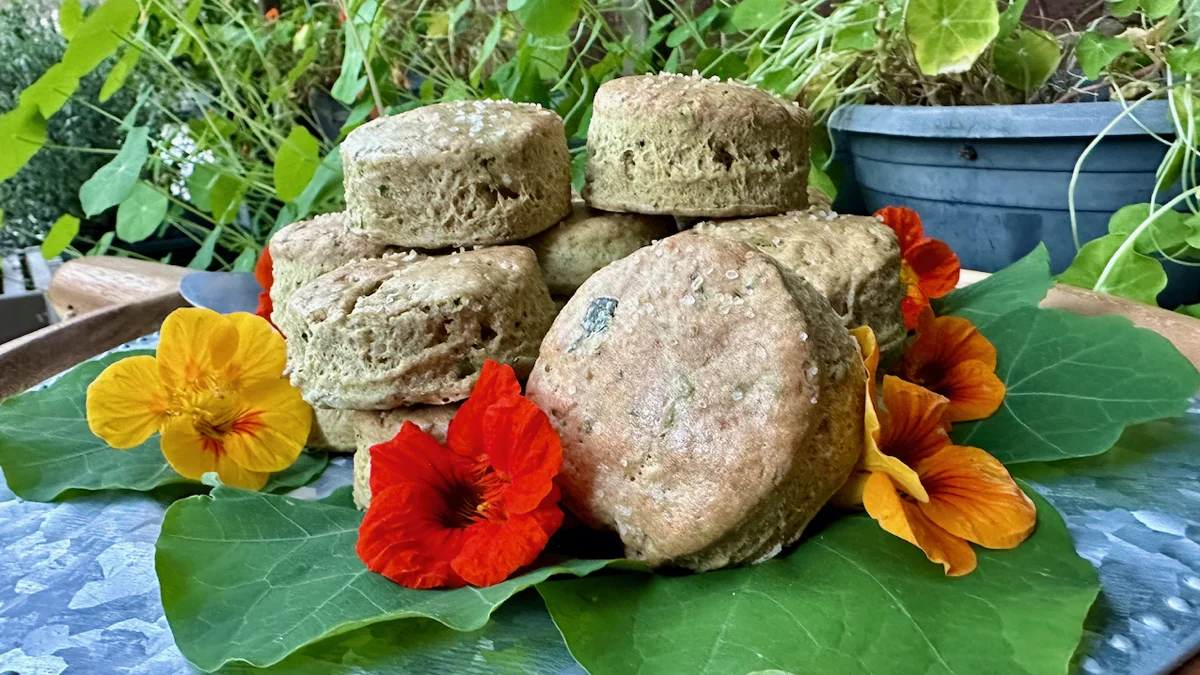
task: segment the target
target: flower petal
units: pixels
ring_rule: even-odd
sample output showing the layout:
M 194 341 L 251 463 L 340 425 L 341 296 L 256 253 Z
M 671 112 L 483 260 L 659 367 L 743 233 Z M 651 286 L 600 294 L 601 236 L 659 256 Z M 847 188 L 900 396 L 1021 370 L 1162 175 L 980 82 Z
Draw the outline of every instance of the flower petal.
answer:
M 916 243 L 903 255 L 904 261 L 909 264 L 918 277 L 921 291 L 930 298 L 940 298 L 954 290 L 960 277 L 961 265 L 957 256 L 947 244 L 939 240 L 926 238 Z
M 457 485 L 472 484 L 472 462 L 441 445 L 429 434 L 423 431 L 414 423 L 406 421 L 393 440 L 370 447 L 371 469 L 369 479 L 372 495 L 391 487 L 411 483 L 429 486 L 444 495 L 451 494 Z
M 919 547 L 930 561 L 942 564 L 946 575 L 959 576 L 967 574 L 974 570 L 977 564 L 975 553 L 964 539 L 955 536 L 940 527 L 926 516 L 918 506 L 903 499 L 890 479 L 885 474 L 871 474 L 867 482 L 864 493 L 864 505 L 869 515 L 877 521 L 884 530 Z
M 913 284 L 906 286 L 906 296 L 902 299 L 901 309 L 906 329 L 912 330 L 918 326 L 919 318 L 922 312 L 929 309 L 929 299 L 920 289 L 918 285 Z
M 482 521 L 467 528 L 464 544 L 460 554 L 452 561 L 452 568 L 467 582 L 477 586 L 484 587 L 502 582 L 518 569 L 534 562 L 544 549 L 551 535 L 561 524 L 564 514 L 557 505 L 557 494 L 549 496 L 538 506 L 528 513 L 513 515 L 502 521 Z
M 938 449 L 950 444 L 945 422 L 946 399 L 932 391 L 893 376 L 885 376 L 883 384 L 884 409 L 880 415 L 882 428 L 880 444 L 881 452 L 898 458 L 910 466 Z
M 1006 391 L 1004 383 L 995 375 L 993 368 L 980 361 L 969 361 L 955 365 L 945 375 L 938 390 L 949 399 L 945 418 L 950 422 L 959 422 L 984 419 L 990 417 L 1002 405 Z
M 878 404 L 876 383 L 878 366 L 880 361 L 880 353 L 876 337 L 872 329 L 868 326 L 861 326 L 850 330 L 851 335 L 857 341 L 862 359 L 867 372 L 868 394 L 867 400 L 874 405 Z
M 187 389 L 201 378 L 220 372 L 226 365 L 237 349 L 238 333 L 234 324 L 226 317 L 212 310 L 197 308 L 182 308 L 174 311 L 164 320 L 161 330 L 160 344 L 157 353 L 157 361 L 161 378 L 168 389 Z
M 256 315 L 265 319 L 269 322 L 272 322 L 273 304 L 270 293 L 273 283 L 273 262 L 269 246 L 265 246 L 255 266 L 254 276 L 263 290 L 258 295 L 258 306 L 255 312 Z
M 286 365 L 286 343 L 282 335 L 275 330 L 269 322 L 253 314 L 238 312 L 226 316 L 236 329 L 238 337 L 236 350 L 225 365 L 224 376 L 235 388 L 251 386 L 264 381 L 279 381 Z
M 920 315 L 915 338 L 903 357 L 902 369 L 907 380 L 927 387 L 936 380 L 935 373 L 928 372 L 932 364 L 937 370 L 945 370 L 956 363 L 977 359 L 994 369 L 997 361 L 997 354 L 993 345 L 978 330 L 972 322 L 965 318 L 949 316 L 935 317 L 932 310 L 926 309 Z
M 448 446 L 457 453 L 470 458 L 477 458 L 484 453 L 484 440 L 486 433 L 484 425 L 484 415 L 489 407 L 503 399 L 520 395 L 520 386 L 511 367 L 489 359 L 485 362 L 471 395 L 461 406 L 450 423 L 447 434 Z
M 953 535 L 992 549 L 1008 549 L 1017 546 L 1031 534 L 1036 524 L 1036 507 L 1015 482 L 1002 464 L 989 454 L 977 448 L 958 446 L 949 446 L 919 461 L 917 469 L 930 495 L 930 501 L 919 505 L 920 510 L 935 523 Z
M 504 489 L 503 502 L 510 513 L 521 514 L 535 509 L 552 490 L 554 477 L 561 471 L 562 453 L 560 441 L 547 416 L 537 405 L 522 397 L 515 396 L 491 405 L 484 414 L 483 425 L 487 432 L 483 440 L 489 462 L 500 478 L 511 483 Z
M 221 442 L 201 435 L 196 429 L 190 416 L 182 415 L 172 418 L 163 428 L 161 443 L 162 452 L 168 463 L 181 475 L 188 479 L 199 480 L 204 473 L 216 472 L 223 483 L 230 486 L 248 490 L 259 490 L 265 485 L 269 477 L 268 473 L 247 470 L 228 457 Z
M 285 379 L 277 378 L 272 381 L 265 381 L 242 392 L 242 398 L 248 405 L 233 423 L 230 431 L 221 439 L 227 456 L 245 469 L 261 472 L 275 472 L 284 470 L 293 464 L 305 446 L 313 419 L 312 409 L 301 397 L 300 392 Z
M 421 483 L 404 483 L 373 493 L 371 503 L 360 526 L 356 552 L 369 569 L 409 588 L 422 589 L 439 587 L 457 588 L 467 583 L 452 569 L 451 562 L 462 552 L 466 529 L 446 527 L 441 517 L 445 497 L 430 485 Z
M 160 429 L 167 418 L 169 397 L 160 377 L 155 357 L 146 355 L 125 358 L 108 366 L 87 388 L 86 412 L 89 429 L 113 448 L 128 449 L 141 444 Z
M 911 247 L 924 238 L 923 226 L 919 216 L 915 211 L 904 207 L 889 206 L 879 210 L 874 215 L 879 218 L 895 232 L 899 241 L 902 257 L 906 257 L 906 253 Z

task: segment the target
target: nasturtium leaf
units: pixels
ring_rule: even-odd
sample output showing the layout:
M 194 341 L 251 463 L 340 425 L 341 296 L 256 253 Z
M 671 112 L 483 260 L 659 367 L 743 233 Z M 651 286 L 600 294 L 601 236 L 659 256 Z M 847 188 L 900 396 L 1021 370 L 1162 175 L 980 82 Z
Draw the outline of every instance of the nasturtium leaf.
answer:
M 307 217 L 312 211 L 315 205 L 334 191 L 340 192 L 343 178 L 343 169 L 339 149 L 335 147 L 321 162 L 318 168 L 303 191 L 293 203 L 296 211 L 295 216 L 297 220 Z
M 80 187 L 79 198 L 85 214 L 90 217 L 122 202 L 130 195 L 137 184 L 140 173 L 149 155 L 148 148 L 148 129 L 144 127 L 136 127 L 129 131 L 123 144 L 118 153 L 113 159 L 98 170 Z
M 796 76 L 791 69 L 782 67 L 773 69 L 765 73 L 757 83 L 759 86 L 782 96 L 786 95 L 788 90 L 796 80 Z
M 256 248 L 248 247 L 243 249 L 234 261 L 232 267 L 234 272 L 253 272 L 258 258 L 259 252 Z
M 1166 16 L 1175 10 L 1180 5 L 1180 0 L 1139 0 L 1139 4 L 1146 17 L 1152 20 L 1160 19 Z
M 104 102 L 113 96 L 124 84 L 140 58 L 142 50 L 135 45 L 129 45 L 123 55 L 113 67 L 105 79 L 98 97 L 99 101 Z
M 1113 17 L 1120 18 L 1125 18 L 1131 15 L 1139 9 L 1139 0 L 1114 0 L 1109 6 L 1109 12 Z
M 71 40 L 81 24 L 84 18 L 82 6 L 79 0 L 63 0 L 59 8 L 59 24 L 60 32 L 67 41 Z
M 211 264 L 213 259 L 216 245 L 223 231 L 223 227 L 218 225 L 206 235 L 199 249 L 187 267 L 191 269 L 200 270 L 207 270 Z
M 116 51 L 139 15 L 139 7 L 136 0 L 105 0 L 102 4 L 89 14 L 77 28 L 63 55 L 61 62 L 67 69 L 78 77 L 88 74 Z
M 958 316 L 969 320 L 978 327 L 982 327 L 994 320 L 1014 310 L 1027 307 L 1037 307 L 1053 284 L 1049 264 L 1049 254 L 1044 244 L 1040 244 L 1033 251 L 1012 265 L 972 285 L 957 289 L 945 297 L 932 302 L 936 314 Z
M 1048 461 L 1101 454 L 1112 446 L 1128 425 L 1179 415 L 1187 411 L 1190 399 L 1200 387 L 1200 374 L 1168 340 L 1151 331 L 1135 327 L 1128 319 L 1117 316 L 1081 316 L 1060 310 L 1018 309 L 981 327 L 981 332 L 994 344 L 998 357 L 996 373 L 1008 390 L 1000 409 L 986 420 L 955 425 L 951 436 L 957 444 L 983 448 L 1005 464 L 1036 461 Z
M 248 186 L 236 176 L 225 173 L 219 173 L 213 182 L 208 194 L 209 205 L 215 221 L 220 224 L 227 224 L 234 219 L 245 195 Z
M 46 235 L 41 245 L 40 250 L 43 258 L 50 259 L 58 256 L 66 249 L 78 234 L 80 226 L 79 218 L 65 213 L 57 219 Z
M 854 13 L 850 23 L 836 32 L 832 42 L 833 51 L 852 50 L 856 51 L 873 49 L 878 42 L 878 36 L 875 29 L 875 24 L 878 18 L 879 9 L 874 3 L 859 7 Z
M 922 72 L 929 75 L 965 72 L 992 42 L 999 30 L 999 17 L 995 0 L 910 0 L 905 15 L 905 28 L 908 39 L 913 44 L 917 62 Z
M 21 104 L 0 116 L 0 141 L 6 150 L 0 153 L 0 181 L 6 180 L 16 174 L 36 153 L 46 143 L 47 133 L 46 121 L 37 104 Z
M 1166 59 L 1169 66 L 1178 73 L 1194 74 L 1200 71 L 1200 50 L 1194 46 L 1185 44 L 1173 47 L 1167 54 Z M 1179 103 L 1179 97 L 1176 101 L 1177 108 Z
M 1099 78 L 1103 70 L 1117 58 L 1133 49 L 1133 45 L 1130 40 L 1118 37 L 1107 37 L 1093 31 L 1087 31 L 1079 38 L 1075 49 L 1077 58 L 1086 76 L 1090 79 L 1095 79 Z
M 154 233 L 166 216 L 168 208 L 168 199 L 166 195 L 143 182 L 138 182 L 130 194 L 118 207 L 116 225 L 116 233 L 123 241 L 132 243 L 142 241 Z
M 743 0 L 733 8 L 730 20 L 733 26 L 739 30 L 751 31 L 771 25 L 787 10 L 788 0 Z
M 428 617 L 457 630 L 475 630 L 486 624 L 492 612 L 515 593 L 557 574 L 585 575 L 607 566 L 612 561 L 572 560 L 534 570 L 491 587 L 448 590 L 410 590 L 369 571 L 354 551 L 363 514 L 354 508 L 236 490 L 221 486 L 212 495 L 178 501 L 167 511 L 156 549 L 156 565 L 164 609 L 177 645 L 189 661 L 208 673 L 237 660 L 265 668 L 312 642 L 374 623 L 409 617 Z
M 110 247 L 115 236 L 115 232 L 110 231 L 103 234 L 92 248 L 84 255 L 91 256 L 98 256 L 106 254 Z
M 1064 522 L 1051 505 L 1033 493 L 1039 512 L 1036 532 L 1014 551 L 977 550 L 979 568 L 963 578 L 949 578 L 916 547 L 890 535 L 864 514 L 843 516 L 784 556 L 750 567 L 684 576 L 626 575 L 542 583 L 537 587 L 573 655 L 588 672 L 608 675 L 639 674 L 787 672 L 792 673 L 1017 673 L 1064 675 L 1081 637 L 1084 619 L 1100 588 L 1095 569 L 1076 554 Z
M 487 62 L 491 57 L 499 43 L 502 35 L 503 27 L 503 21 L 498 14 L 493 20 L 492 26 L 481 47 L 480 52 L 476 60 L 476 64 L 470 75 L 470 79 L 473 85 L 478 85 Z
M 580 0 L 509 0 L 508 6 L 532 35 L 540 37 L 549 37 L 565 34 L 578 19 L 581 5 Z
M 999 19 L 999 28 L 997 38 L 1001 39 L 1010 35 L 1018 27 L 1022 15 L 1029 0 L 1011 0 L 1003 12 L 1001 12 Z
M 814 163 L 810 163 L 809 169 L 808 184 L 822 193 L 831 201 L 836 200 L 837 190 L 836 186 L 831 178 Z
M 1085 244 L 1069 267 L 1057 277 L 1058 282 L 1134 300 L 1148 304 L 1155 304 L 1157 296 L 1167 285 L 1167 276 L 1160 261 L 1137 252 L 1136 247 L 1127 249 L 1113 263 L 1113 268 L 1103 283 L 1099 283 L 1103 271 L 1129 237 L 1124 234 L 1109 234 Z
M 44 118 L 48 118 L 58 111 L 76 91 L 79 85 L 79 76 L 73 73 L 62 64 L 58 63 L 50 67 L 34 82 L 19 95 L 19 103 L 36 105 Z
M 1042 85 L 1057 69 L 1062 56 L 1061 50 L 1053 34 L 1046 31 L 1024 28 L 1019 28 L 1007 37 L 996 41 L 993 50 L 993 64 L 996 74 L 1008 85 L 1023 92 L 1032 92 Z
M 1133 249 L 1139 253 L 1150 254 L 1162 250 L 1168 251 L 1177 248 L 1185 242 L 1192 230 L 1184 215 L 1174 210 L 1166 210 L 1158 214 L 1147 228 L 1139 236 Z M 1110 217 L 1108 228 L 1111 235 L 1130 235 L 1154 213 L 1149 202 L 1122 207 Z
M 1180 179 L 1182 172 L 1184 158 L 1191 152 L 1190 146 L 1184 138 L 1177 138 L 1169 147 L 1167 155 L 1156 170 L 1156 190 L 1161 193 L 1166 191 Z
M 291 201 L 299 196 L 312 178 L 320 164 L 319 143 L 304 126 L 295 125 L 278 149 L 275 157 L 273 177 L 277 197 L 282 201 Z

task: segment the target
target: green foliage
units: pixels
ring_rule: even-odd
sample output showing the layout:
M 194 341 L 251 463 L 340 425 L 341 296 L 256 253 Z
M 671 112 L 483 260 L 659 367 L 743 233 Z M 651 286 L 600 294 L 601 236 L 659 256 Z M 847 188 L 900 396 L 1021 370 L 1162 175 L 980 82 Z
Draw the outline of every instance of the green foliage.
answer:
M 1018 29 L 1007 37 L 996 42 L 993 48 L 993 62 L 996 73 L 1005 83 L 1014 88 L 1027 93 L 1032 92 L 1042 86 L 1057 69 L 1062 56 L 1060 48 L 1054 36 L 1046 31 L 1031 29 Z
M 89 216 L 98 214 L 111 207 L 119 204 L 131 195 L 149 155 L 147 144 L 148 130 L 144 127 L 136 127 L 130 131 L 117 155 L 81 186 L 79 197 L 84 213 Z
M 83 21 L 83 10 L 79 0 L 63 0 L 59 8 L 59 21 L 61 34 L 65 39 L 70 40 L 78 30 Z
M 320 144 L 305 127 L 298 125 L 293 127 L 285 141 L 280 146 L 276 154 L 274 165 L 274 185 L 277 197 L 288 203 L 299 197 L 311 180 L 320 163 Z
M 979 551 L 979 568 L 967 577 L 948 578 L 915 547 L 887 533 L 864 513 L 841 517 L 786 555 L 749 567 L 683 576 L 625 575 L 545 582 L 537 587 L 573 655 L 588 672 L 608 675 L 639 674 L 788 672 L 797 673 L 905 672 L 938 674 L 987 672 L 1065 674 L 1082 634 L 1083 621 L 1100 588 L 1095 569 L 1076 554 L 1066 526 L 1052 506 L 1026 487 L 1038 508 L 1037 530 L 1023 545 L 1012 551 Z
M 136 0 L 106 0 L 91 12 L 77 28 L 60 62 L 71 72 L 79 77 L 91 72 L 107 58 L 112 55 L 123 42 L 121 38 L 128 33 L 139 13 L 139 8 Z
M 1044 244 L 1039 244 L 1037 248 L 1016 263 L 980 281 L 952 292 L 943 298 L 933 301 L 933 307 L 937 315 L 951 315 L 965 318 L 980 328 L 1005 315 L 1018 309 L 1037 307 L 1053 284 L 1050 272 L 1048 251 Z
M 914 46 L 916 60 L 922 72 L 928 75 L 966 72 L 993 41 L 999 32 L 999 14 L 994 0 L 909 0 L 905 16 L 907 36 Z
M 144 240 L 155 232 L 166 216 L 168 208 L 168 197 L 144 182 L 138 182 L 130 193 L 120 204 L 117 213 L 116 228 L 115 232 L 123 241 L 132 243 Z
M 1058 276 L 1058 282 L 1155 305 L 1158 294 L 1167 286 L 1167 278 L 1162 263 L 1131 248 L 1118 257 L 1117 253 L 1129 237 L 1123 234 L 1109 234 L 1085 244 L 1067 270 Z M 1101 277 L 1111 265 L 1111 272 L 1102 282 Z
M 1086 76 L 1091 79 L 1099 78 L 1103 70 L 1118 57 L 1132 50 L 1134 45 L 1127 38 L 1107 37 L 1093 31 L 1088 31 L 1081 35 L 1076 45 L 1076 55 Z
M 743 0 L 735 6 L 731 15 L 731 22 L 733 26 L 741 30 L 752 30 L 762 28 L 773 24 L 784 11 L 787 4 L 787 0 Z
M 164 609 L 177 645 L 191 663 L 209 673 L 235 660 L 261 667 L 272 665 L 307 644 L 373 623 L 412 617 L 428 617 L 458 631 L 482 628 L 494 610 L 513 595 L 556 574 L 585 575 L 606 567 L 612 561 L 576 560 L 545 566 L 484 589 L 410 590 L 368 571 L 354 551 L 363 514 L 355 508 L 217 487 L 210 497 L 194 497 L 177 502 L 167 511 L 156 548 L 156 568 L 161 588 Z M 298 570 L 303 572 L 304 583 L 296 583 Z
M 112 354 L 77 366 L 48 388 L 18 395 L 0 403 L 0 465 L 9 488 L 21 498 L 32 501 L 50 501 L 71 490 L 110 490 L 119 489 L 145 491 L 176 483 L 196 483 L 180 476 L 167 464 L 160 451 L 157 436 L 130 450 L 115 450 L 90 432 L 86 418 L 86 388 L 108 365 L 126 357 L 154 352 L 130 351 Z M 312 481 L 323 472 L 328 463 L 326 453 L 304 453 L 292 467 L 272 477 L 265 490 L 275 490 L 298 487 Z
M 23 103 L 0 117 L 0 136 L 8 140 L 5 153 L 0 154 L 0 180 L 6 180 L 14 175 L 33 157 L 46 141 L 47 128 L 46 121 L 37 104 L 31 103 Z
M 508 0 L 508 10 L 513 11 L 532 36 L 540 37 L 554 37 L 566 33 L 579 17 L 581 0 Z
M 983 448 L 1005 464 L 1034 461 L 1048 461 L 1101 454 L 1113 445 L 1128 425 L 1183 414 L 1200 385 L 1200 374 L 1165 338 L 1145 329 L 1136 328 L 1127 318 L 1112 316 L 1080 316 L 1059 310 L 1017 309 L 979 328 L 998 350 L 997 374 L 1008 388 L 1001 408 L 988 419 L 954 426 L 952 437 L 958 444 Z
M 46 259 L 57 257 L 71 242 L 78 235 L 80 224 L 79 219 L 69 214 L 64 214 L 52 226 L 41 246 L 41 254 Z

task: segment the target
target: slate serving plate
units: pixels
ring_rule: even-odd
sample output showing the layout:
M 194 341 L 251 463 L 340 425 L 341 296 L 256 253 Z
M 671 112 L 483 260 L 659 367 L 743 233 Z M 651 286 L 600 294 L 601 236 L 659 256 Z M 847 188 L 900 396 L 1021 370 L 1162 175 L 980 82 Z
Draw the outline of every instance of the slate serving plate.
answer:
M 1085 638 L 1076 661 L 1076 670 L 1089 675 L 1105 673 L 1143 675 L 1169 673 L 1200 649 L 1200 398 L 1184 417 L 1131 427 L 1116 447 L 1100 457 L 1018 467 L 1013 473 L 1034 485 L 1064 515 L 1080 555 L 1098 568 L 1104 588 L 1087 621 Z M 153 674 L 194 673 L 175 646 L 160 603 L 154 568 L 154 545 L 169 498 L 130 492 L 84 494 L 50 504 L 21 501 L 0 481 L 0 675 Z M 310 646 L 270 669 L 230 668 L 229 673 L 347 674 L 352 673 L 581 674 L 535 592 L 528 591 L 503 606 L 484 629 L 464 635 L 427 620 L 407 620 L 371 626 Z M 291 493 L 301 498 L 320 498 L 352 480 L 350 460 L 338 457 L 317 483 Z M 155 338 L 146 338 L 122 348 L 153 348 Z

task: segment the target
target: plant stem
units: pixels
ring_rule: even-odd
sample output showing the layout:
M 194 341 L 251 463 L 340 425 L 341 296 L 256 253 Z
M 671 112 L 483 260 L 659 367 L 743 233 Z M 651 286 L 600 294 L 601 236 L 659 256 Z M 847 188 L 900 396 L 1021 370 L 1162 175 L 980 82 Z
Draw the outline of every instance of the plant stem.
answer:
M 1092 289 L 1097 292 L 1103 292 L 1103 285 L 1116 267 L 1116 262 L 1130 251 L 1138 238 L 1158 217 L 1189 197 L 1200 192 L 1200 187 L 1193 187 L 1170 200 L 1158 209 L 1151 212 L 1148 217 L 1133 230 L 1125 241 L 1119 246 L 1102 271 Z

